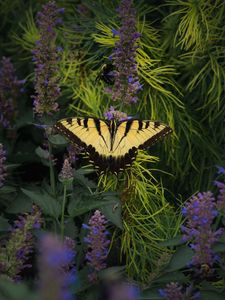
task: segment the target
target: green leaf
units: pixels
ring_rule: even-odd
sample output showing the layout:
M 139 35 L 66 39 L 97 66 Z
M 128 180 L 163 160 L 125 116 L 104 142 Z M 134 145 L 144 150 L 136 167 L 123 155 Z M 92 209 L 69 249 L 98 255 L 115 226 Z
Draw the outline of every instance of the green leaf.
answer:
M 80 169 L 74 172 L 74 178 L 76 183 L 76 181 L 78 182 L 83 186 L 86 188 L 97 188 L 96 183 L 94 181 L 90 180 L 86 177 L 84 176 L 83 172 L 80 171 Z
M 17 214 L 23 212 L 31 211 L 32 206 L 32 202 L 29 197 L 28 197 L 23 193 L 20 191 L 15 199 L 11 203 L 7 208 L 6 211 L 8 213 Z
M 11 170 L 15 169 L 20 166 L 22 165 L 20 164 L 7 164 L 6 166 L 7 170 Z
M 223 243 L 217 242 L 212 248 L 214 252 L 225 252 L 225 243 Z
M 103 270 L 99 272 L 99 275 L 98 273 L 100 279 L 104 279 L 109 280 L 114 279 L 118 279 L 119 276 L 121 276 L 121 274 L 125 272 L 125 268 L 127 267 L 123 266 L 115 266 L 113 267 L 112 267 L 104 269 Z
M 159 292 L 159 288 L 153 287 L 155 288 L 150 288 L 143 291 L 142 292 L 140 297 L 138 298 L 141 300 L 160 300 L 164 298 L 160 297 Z
M 225 299 L 224 292 L 223 293 L 223 294 L 218 292 L 212 291 L 206 291 L 202 290 L 200 291 L 201 295 L 201 299 L 204 300 L 223 300 Z
M 62 135 L 58 134 L 54 135 L 50 135 L 48 136 L 48 140 L 49 140 L 51 144 L 58 146 L 64 146 L 68 145 L 68 140 L 65 139 Z
M 68 206 L 68 210 L 69 214 L 71 217 L 75 217 L 83 214 L 93 209 L 99 209 L 104 206 L 107 205 L 115 203 L 115 200 L 109 200 L 107 201 L 101 198 L 99 199 L 95 199 L 97 198 L 93 195 L 85 195 L 77 194 L 70 202 Z
M 184 247 L 178 248 L 176 252 L 173 255 L 170 261 L 168 266 L 166 267 L 165 271 L 173 271 L 178 270 L 185 267 L 191 260 L 193 256 L 193 252 L 189 247 L 185 246 Z
M 121 203 L 119 199 L 115 199 L 117 200 L 112 200 L 112 203 L 105 205 L 100 208 L 101 212 L 104 214 L 107 219 L 121 229 L 123 229 L 122 216 L 122 212 Z
M 180 245 L 184 243 L 182 240 L 182 235 L 177 235 L 176 237 L 163 241 L 159 243 L 159 246 L 167 247 Z
M 49 153 L 48 151 L 43 149 L 39 146 L 39 148 L 38 146 L 35 150 L 35 152 L 41 159 L 48 160 L 49 158 Z
M 16 188 L 11 186 L 5 186 L 4 184 L 4 186 L 0 188 L 0 194 L 6 194 L 16 192 Z
M 7 231 L 9 228 L 9 224 L 7 219 L 1 216 L 0 217 L 0 231 Z
M 56 218 L 60 215 L 61 211 L 61 205 L 56 201 L 58 200 L 54 198 L 45 192 L 43 190 L 42 193 L 39 191 L 29 190 L 21 188 L 22 192 L 26 195 L 36 204 L 43 210 L 44 214 L 51 216 L 55 218 Z
M 36 300 L 38 299 L 37 295 L 36 295 L 28 289 L 26 285 L 21 283 L 14 283 L 11 281 L 1 278 L 0 279 L 0 299 L 3 300 L 22 300 L 27 299 L 32 300 Z
M 161 276 L 154 281 L 154 282 L 158 283 L 162 283 L 179 282 L 187 282 L 187 279 L 185 275 L 181 272 L 171 272 L 173 273 L 168 273 Z

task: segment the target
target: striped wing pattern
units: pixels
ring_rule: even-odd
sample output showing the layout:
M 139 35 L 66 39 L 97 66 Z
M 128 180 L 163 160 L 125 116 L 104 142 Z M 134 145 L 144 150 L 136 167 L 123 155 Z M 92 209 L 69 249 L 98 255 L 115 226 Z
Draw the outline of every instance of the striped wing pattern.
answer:
M 161 138 L 167 135 L 172 131 L 170 127 L 157 121 L 143 121 L 134 119 L 132 120 L 118 122 L 114 121 L 109 122 L 93 118 L 86 118 L 82 119 L 78 118 L 69 118 L 58 121 L 54 127 L 62 134 L 68 138 L 70 142 L 77 144 L 83 147 L 89 155 L 90 161 L 101 171 L 108 170 L 112 172 L 117 172 L 129 166 L 136 157 L 137 151 L 139 149 L 144 149 L 151 146 Z

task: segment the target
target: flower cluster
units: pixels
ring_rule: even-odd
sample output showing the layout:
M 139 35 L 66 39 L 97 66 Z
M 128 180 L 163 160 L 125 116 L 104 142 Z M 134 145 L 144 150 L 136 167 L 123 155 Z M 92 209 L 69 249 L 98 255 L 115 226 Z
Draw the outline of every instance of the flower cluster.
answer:
M 2 187 L 6 176 L 6 168 L 5 164 L 6 158 L 6 151 L 4 149 L 2 144 L 0 142 L 0 187 Z
M 112 105 L 109 110 L 109 112 L 108 110 L 105 114 L 104 112 L 104 115 L 107 120 L 120 120 L 118 121 L 126 120 L 128 118 L 126 113 L 118 111 L 117 109 L 116 111 Z
M 0 251 L 0 255 L 1 273 L 5 274 L 11 278 L 15 280 L 20 279 L 20 272 L 25 268 L 31 267 L 31 265 L 26 263 L 29 257 L 33 250 L 33 242 L 34 244 L 33 236 L 31 231 L 35 228 L 35 229 L 39 228 L 42 222 L 41 213 L 40 209 L 36 206 L 33 206 L 31 213 L 27 213 L 19 217 L 19 219 L 15 221 L 9 240 L 5 244 L 5 245 L 1 247 Z
M 221 213 L 225 214 L 225 184 L 224 182 L 216 181 L 214 182 L 218 189 L 219 189 L 219 193 L 217 197 L 217 208 Z
M 58 104 L 56 101 L 60 94 L 59 79 L 58 75 L 59 69 L 58 63 L 60 58 L 61 47 L 57 47 L 55 42 L 56 38 L 55 26 L 62 23 L 62 19 L 58 16 L 65 11 L 63 9 L 58 8 L 55 2 L 52 1 L 42 6 L 43 7 L 42 11 L 38 13 L 37 17 L 39 17 L 37 21 L 40 34 L 40 39 L 36 42 L 36 46 L 33 52 L 33 59 L 35 66 L 35 96 L 31 96 L 34 98 L 34 110 L 38 115 L 42 115 L 45 113 L 50 114 L 58 110 Z
M 73 179 L 73 170 L 71 166 L 71 164 L 69 160 L 69 159 L 65 158 L 67 159 L 64 159 L 64 161 L 62 169 L 59 175 L 60 180 L 65 183 L 67 182 L 71 182 Z
M 121 23 L 121 28 L 117 31 L 113 30 L 113 34 L 119 34 L 119 40 L 120 41 L 116 42 L 114 51 L 111 57 L 115 68 L 115 81 L 114 86 L 111 91 L 112 95 L 112 100 L 116 101 L 117 100 L 122 101 L 127 104 L 136 103 L 138 99 L 136 95 L 138 91 L 142 88 L 139 82 L 138 78 L 136 57 L 137 41 L 140 35 L 136 30 L 135 10 L 133 7 L 132 0 L 121 0 L 120 6 L 117 10 Z
M 217 197 L 217 208 L 221 213 L 225 214 L 225 182 L 219 181 L 215 181 L 214 183 L 217 187 L 219 189 L 219 193 Z M 221 175 L 225 175 L 225 169 L 221 167 L 218 167 L 218 174 Z
M 13 65 L 10 60 L 10 58 L 3 57 L 1 62 L 0 73 L 0 123 L 3 128 L 7 128 L 11 127 L 15 118 L 16 112 L 16 100 L 22 90 L 21 86 L 23 85 L 25 81 L 23 80 L 18 80 L 15 74 L 15 70 Z
M 187 290 L 183 291 L 182 292 L 182 287 L 177 283 L 173 283 L 173 282 L 169 284 L 168 283 L 165 289 L 160 289 L 159 292 L 160 296 L 167 300 L 195 300 L 200 299 L 200 294 L 201 293 L 197 292 L 193 294 L 192 292 L 192 288 L 191 286 L 185 289 Z
M 191 242 L 190 247 L 194 250 L 194 254 L 191 264 L 197 267 L 205 264 L 209 266 L 212 266 L 216 259 L 216 257 L 212 249 L 213 244 L 218 240 L 222 233 L 222 228 L 215 231 L 212 228 L 212 224 L 217 214 L 215 199 L 212 193 L 210 192 L 199 193 L 191 198 L 183 209 L 183 214 L 187 219 L 186 226 L 182 226 L 183 236 L 183 240 Z
M 100 210 L 96 210 L 90 219 L 88 225 L 84 224 L 83 225 L 84 228 L 89 229 L 89 234 L 85 237 L 84 241 L 88 244 L 88 251 L 86 255 L 86 258 L 90 267 L 92 272 L 89 276 L 90 281 L 96 281 L 97 279 L 97 272 L 105 268 L 106 268 L 106 261 L 108 250 L 108 246 L 110 242 L 107 238 L 106 224 L 107 222 L 105 216 L 101 214 Z
M 74 267 L 75 250 L 74 252 L 75 245 L 73 241 L 67 237 L 64 243 L 59 239 L 51 234 L 46 234 L 48 235 L 43 236 L 40 244 L 40 253 L 39 264 L 40 284 L 39 282 L 40 289 L 40 293 L 41 299 L 48 300 L 72 300 L 73 298 L 72 294 L 69 289 L 69 286 L 75 282 L 76 278 L 75 265 Z
M 77 156 L 84 150 L 82 147 L 74 144 L 69 144 L 68 148 L 67 146 L 68 156 L 69 160 L 72 165 L 74 165 L 77 160 L 78 160 Z

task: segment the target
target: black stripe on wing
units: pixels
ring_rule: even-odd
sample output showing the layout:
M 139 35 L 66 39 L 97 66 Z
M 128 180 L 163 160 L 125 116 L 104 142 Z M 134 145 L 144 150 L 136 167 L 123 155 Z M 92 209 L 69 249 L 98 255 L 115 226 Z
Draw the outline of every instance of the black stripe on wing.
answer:
M 168 126 L 165 126 L 162 130 L 154 135 L 141 145 L 137 148 L 141 149 L 145 149 L 152 146 L 167 135 L 171 133 L 172 133 L 172 129 Z M 155 128 L 156 128 L 162 124 L 158 122 L 155 122 Z

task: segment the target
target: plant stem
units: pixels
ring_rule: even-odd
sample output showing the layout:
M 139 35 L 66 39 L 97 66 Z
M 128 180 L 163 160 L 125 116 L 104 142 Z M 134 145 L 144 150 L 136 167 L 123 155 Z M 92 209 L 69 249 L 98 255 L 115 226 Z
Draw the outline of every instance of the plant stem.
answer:
M 50 183 L 53 195 L 55 196 L 56 195 L 55 180 L 55 176 L 54 169 L 52 161 L 52 147 L 50 142 L 48 143 L 49 147 L 49 160 L 50 176 Z
M 64 184 L 63 193 L 63 201 L 62 205 L 61 220 L 61 238 L 64 239 L 64 218 L 65 210 L 67 191 L 67 186 L 68 185 Z

